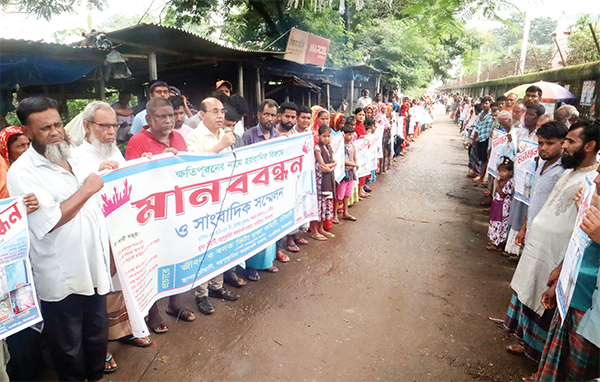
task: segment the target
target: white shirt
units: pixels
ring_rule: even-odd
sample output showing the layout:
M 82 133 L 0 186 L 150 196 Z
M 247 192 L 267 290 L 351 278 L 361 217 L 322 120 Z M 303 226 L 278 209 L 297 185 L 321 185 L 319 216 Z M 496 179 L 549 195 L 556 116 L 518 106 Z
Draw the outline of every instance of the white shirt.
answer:
M 187 147 L 187 152 L 205 152 L 214 146 L 219 143 L 224 134 L 223 129 L 219 129 L 217 137 L 205 126 L 201 121 L 197 128 L 190 132 L 185 139 Z M 229 148 L 221 151 L 226 151 L 230 150 Z
M 99 168 L 101 163 L 109 160 L 118 162 L 121 165 L 126 162 L 123 156 L 117 147 L 115 147 L 111 154 L 107 157 L 96 150 L 97 149 L 85 140 L 81 145 L 74 149 L 75 156 L 79 158 L 80 164 L 77 168 L 76 176 L 81 179 L 85 179 L 90 174 L 99 172 Z
M 39 209 L 28 215 L 31 248 L 30 255 L 37 292 L 40 299 L 49 302 L 57 302 L 72 294 L 91 296 L 95 294 L 104 295 L 111 290 L 108 230 L 97 198 L 91 197 L 73 219 L 60 227 L 53 229 L 62 216 L 59 204 L 72 196 L 81 186 L 84 179 L 75 176 L 61 167 L 50 162 L 31 147 L 10 168 L 7 175 L 8 188 L 11 195 L 19 195 L 27 193 L 34 193 L 39 201 Z M 80 163 L 77 153 L 68 161 L 76 174 Z
M 133 135 L 137 133 L 142 130 L 143 126 L 147 125 L 146 117 L 147 111 L 145 108 L 144 110 L 140 111 L 134 118 L 130 131 L 131 134 Z
M 358 99 L 356 105 L 357 108 L 363 108 L 367 106 L 372 103 L 372 99 L 369 97 L 368 96 L 366 97 L 363 96 Z

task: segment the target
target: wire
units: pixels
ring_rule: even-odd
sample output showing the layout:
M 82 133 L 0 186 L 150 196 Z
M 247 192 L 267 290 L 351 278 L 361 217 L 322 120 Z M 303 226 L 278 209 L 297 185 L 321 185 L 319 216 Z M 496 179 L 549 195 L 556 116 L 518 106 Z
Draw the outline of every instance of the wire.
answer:
M 194 284 L 197 280 L 202 266 L 208 252 L 217 228 L 218 228 L 219 218 L 217 221 L 211 234 L 207 244 L 206 249 L 198 266 L 194 279 L 191 284 L 190 290 L 187 293 L 189 294 L 195 289 Z M 229 182 L 222 200 L 219 210 L 219 216 L 223 209 L 225 203 L 226 197 L 229 193 L 228 189 L 231 184 L 233 175 L 235 171 L 237 164 L 237 156 L 235 150 L 231 150 L 234 157 L 234 162 L 231 173 L 229 178 Z M 182 312 L 180 308 L 176 318 L 176 323 L 177 323 Z

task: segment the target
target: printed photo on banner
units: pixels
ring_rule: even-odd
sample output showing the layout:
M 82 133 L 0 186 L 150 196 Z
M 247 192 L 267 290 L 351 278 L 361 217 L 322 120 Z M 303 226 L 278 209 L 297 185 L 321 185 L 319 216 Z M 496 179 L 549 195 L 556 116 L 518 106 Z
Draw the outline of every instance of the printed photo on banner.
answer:
M 333 158 L 336 162 L 336 167 L 334 171 L 334 176 L 337 183 L 343 180 L 345 176 L 345 158 L 344 135 L 342 132 L 336 132 L 332 130 L 332 137 L 330 142 L 333 152 Z
M 569 243 L 563 262 L 561 273 L 556 288 L 556 294 L 557 306 L 563 322 L 564 322 L 573 295 L 583 256 L 586 247 L 590 241 L 588 236 L 580 227 L 583 219 L 587 210 L 591 205 L 592 199 L 596 189 L 595 184 L 588 178 L 586 178 L 586 186 L 582 197 L 580 201 L 580 205 L 574 230 Z
M 509 148 L 509 144 L 508 135 L 504 132 L 499 130 L 495 130 L 493 134 L 492 145 L 490 157 L 488 164 L 487 172 L 495 178 L 499 178 L 498 170 L 497 169 L 498 165 L 501 161 L 501 158 L 505 156 L 508 152 Z
M 29 232 L 27 224 L 26 208 L 21 197 L 0 200 L 0 335 L 0 339 L 5 338 L 30 326 L 42 320 L 29 259 Z
M 535 178 L 536 170 L 536 158 L 538 155 L 538 143 L 531 141 L 523 140 L 521 146 L 523 147 L 517 155 L 517 160 L 515 164 L 514 178 L 515 184 L 515 199 L 529 205 L 530 201 L 531 191 Z
M 116 170 L 103 176 L 105 186 L 100 193 L 108 225 L 119 278 L 128 308 L 134 334 L 141 335 L 148 332 L 143 317 L 155 301 L 161 298 L 184 292 L 222 273 L 257 253 L 298 227 L 317 218 L 317 203 L 315 179 L 314 145 L 312 135 L 307 133 L 283 139 L 276 139 L 221 154 L 183 154 L 152 160 Z
M 582 92 L 580 102 L 581 107 L 582 106 L 592 106 L 594 100 L 594 96 L 596 83 L 596 81 L 594 80 L 583 81 Z

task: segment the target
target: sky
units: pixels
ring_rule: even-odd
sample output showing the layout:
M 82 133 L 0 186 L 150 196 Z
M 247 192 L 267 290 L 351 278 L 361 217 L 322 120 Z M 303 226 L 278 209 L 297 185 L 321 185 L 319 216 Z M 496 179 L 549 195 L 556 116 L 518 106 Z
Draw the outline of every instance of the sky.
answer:
M 55 31 L 78 28 L 88 29 L 88 11 L 85 6 L 78 5 L 75 9 L 75 13 L 63 14 L 55 17 L 49 21 L 37 19 L 35 17 L 22 14 L 8 13 L 0 13 L 0 37 L 50 42 L 55 42 L 51 34 Z M 568 15 L 585 13 L 600 14 L 600 1 L 590 0 L 530 0 L 532 17 L 548 16 L 557 19 L 564 13 Z M 148 8 L 150 13 L 157 17 L 164 4 L 169 0 L 106 0 L 107 5 L 103 11 L 93 10 L 91 14 L 93 27 L 97 27 L 107 20 L 111 15 L 120 13 L 128 15 L 134 15 L 143 14 Z M 468 25 L 483 30 L 488 30 L 499 25 L 484 19 L 474 19 Z M 523 11 L 527 8 L 526 1 L 511 0 Z M 68 42 L 80 41 L 79 37 L 72 37 Z

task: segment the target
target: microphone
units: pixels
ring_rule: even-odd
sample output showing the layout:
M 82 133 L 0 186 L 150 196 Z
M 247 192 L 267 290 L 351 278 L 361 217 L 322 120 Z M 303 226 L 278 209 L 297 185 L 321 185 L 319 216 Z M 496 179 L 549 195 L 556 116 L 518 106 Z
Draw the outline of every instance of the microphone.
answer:
M 229 127 L 225 127 L 224 132 L 226 134 L 232 132 L 231 128 Z

